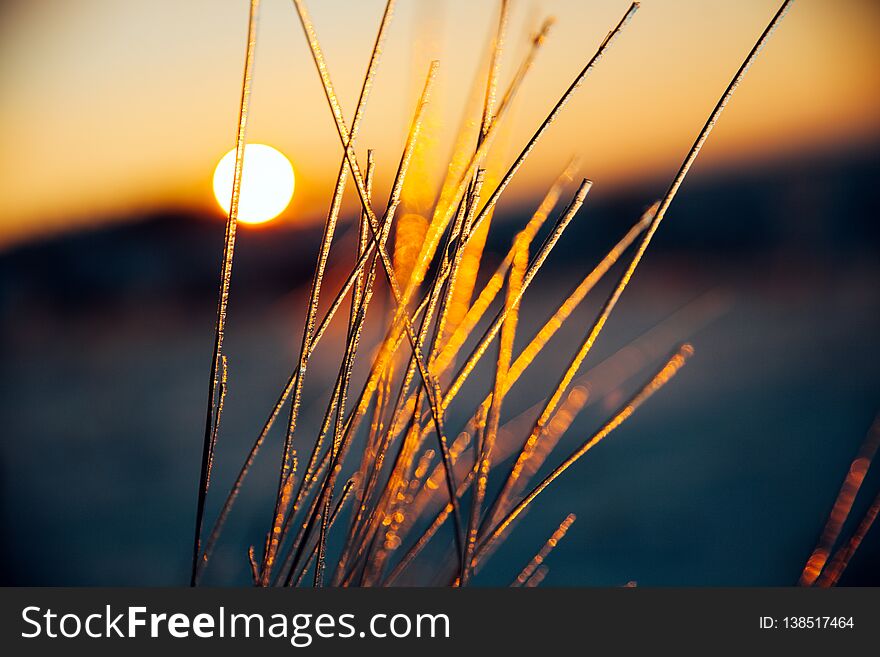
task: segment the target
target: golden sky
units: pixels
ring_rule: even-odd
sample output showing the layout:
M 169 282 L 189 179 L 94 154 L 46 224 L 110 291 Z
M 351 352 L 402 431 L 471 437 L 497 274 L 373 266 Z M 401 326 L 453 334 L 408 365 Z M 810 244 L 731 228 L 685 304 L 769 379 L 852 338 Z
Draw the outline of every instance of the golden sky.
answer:
M 0 122 L 5 127 L 0 172 L 4 210 L 0 218 L 0 246 L 164 206 L 215 210 L 210 179 L 217 160 L 233 146 L 247 17 L 247 0 L 22 0 L 4 3 L 0 12 Z M 597 193 L 658 173 L 671 176 L 721 92 L 778 5 L 777 0 L 643 0 L 641 10 L 547 135 L 511 186 L 507 203 L 527 198 L 549 184 L 570 156 L 580 155 Z M 701 156 L 701 168 L 867 142 L 880 136 L 880 4 L 871 0 L 798 0 L 737 93 Z M 498 9 L 496 2 L 399 0 L 357 147 L 376 149 L 379 191 L 388 189 L 428 58 L 441 60 L 434 112 L 438 155 L 447 152 Z M 249 141 L 272 144 L 292 160 L 297 176 L 297 194 L 280 221 L 312 220 L 325 210 L 342 149 L 290 0 L 262 0 Z M 514 0 L 502 83 L 511 75 L 529 29 L 548 13 L 558 18 L 523 91 L 498 153 L 509 162 L 628 6 L 628 0 Z M 350 117 L 385 0 L 314 0 L 308 3 L 346 114 Z

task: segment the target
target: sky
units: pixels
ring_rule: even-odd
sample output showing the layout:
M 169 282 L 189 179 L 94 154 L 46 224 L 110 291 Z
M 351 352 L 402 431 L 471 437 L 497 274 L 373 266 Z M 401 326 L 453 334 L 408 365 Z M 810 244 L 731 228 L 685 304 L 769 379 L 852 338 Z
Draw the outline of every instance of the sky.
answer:
M 0 218 L 0 247 L 170 207 L 222 215 L 212 198 L 211 178 L 215 164 L 234 144 L 248 11 L 247 0 L 28 0 L 0 7 L 0 122 L 4 127 L 4 145 L 0 152 L 0 188 L 5 206 Z M 640 11 L 543 139 L 508 191 L 508 204 L 531 198 L 549 185 L 570 157 L 577 155 L 600 195 L 648 178 L 672 176 L 720 94 L 779 4 L 774 0 L 644 0 Z M 880 141 L 880 3 L 863 0 L 798 0 L 735 96 L 703 152 L 699 166 L 705 171 Z M 387 192 L 429 59 L 439 59 L 438 84 L 428 121 L 433 158 L 425 168 L 427 178 L 440 176 L 497 14 L 497 2 L 399 0 L 357 146 L 376 149 L 377 189 Z M 325 213 L 342 150 L 298 20 L 289 0 L 262 0 L 248 141 L 273 145 L 290 157 L 298 179 L 293 203 L 277 221 L 312 222 Z M 530 31 L 548 14 L 557 20 L 492 154 L 502 166 L 511 161 L 629 4 L 626 0 L 514 0 L 502 70 L 502 88 L 514 71 Z M 346 117 L 351 115 L 385 0 L 308 2 Z

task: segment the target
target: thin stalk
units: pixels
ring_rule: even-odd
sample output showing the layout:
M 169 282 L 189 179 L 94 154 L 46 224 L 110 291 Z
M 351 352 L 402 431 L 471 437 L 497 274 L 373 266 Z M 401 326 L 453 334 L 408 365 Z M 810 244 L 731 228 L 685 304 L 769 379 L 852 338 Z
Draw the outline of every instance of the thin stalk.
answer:
M 792 0 L 786 0 L 766 28 L 731 81 L 706 122 L 659 205 L 640 242 L 633 257 L 617 283 L 553 393 L 546 403 L 544 409 L 537 419 L 529 440 L 533 442 L 539 438 L 544 426 L 551 418 L 568 386 L 592 348 L 648 247 L 652 238 L 682 183 L 726 105 L 759 52 L 789 7 Z
M 812 586 L 822 573 L 847 519 L 869 468 L 880 445 L 880 415 L 878 415 L 865 438 L 855 459 L 853 460 L 830 513 L 817 545 L 807 562 L 798 584 L 802 586 Z
M 519 302 L 548 256 L 579 209 L 592 186 L 592 181 L 584 179 L 571 202 L 555 225 L 553 230 L 544 242 L 533 260 L 529 264 L 515 303 Z M 503 308 L 496 317 L 492 324 L 486 331 L 466 362 L 460 370 L 444 396 L 444 410 L 455 397 L 500 330 L 508 312 Z
M 349 167 L 353 175 L 363 208 L 368 218 L 373 240 L 377 245 L 377 252 L 394 299 L 402 318 L 407 338 L 417 363 L 420 375 L 424 384 L 444 461 L 448 466 L 448 449 L 445 438 L 439 386 L 430 374 L 416 339 L 411 319 L 391 262 L 386 250 L 379 242 L 380 231 L 376 217 L 366 195 L 364 179 L 348 139 L 348 133 L 341 111 L 341 107 L 332 86 L 322 52 L 318 43 L 313 24 L 308 16 L 302 0 L 293 0 L 301 23 L 307 38 L 313 58 L 321 78 L 327 100 L 332 112 Z M 450 480 L 450 497 L 454 496 L 454 484 L 451 471 L 447 473 Z M 438 63 L 432 61 L 432 76 Z M 453 499 L 453 504 L 457 506 L 457 501 Z M 460 521 L 458 524 L 460 536 Z
M 821 588 L 826 588 L 836 586 L 840 578 L 847 567 L 853 555 L 858 549 L 880 512 L 880 494 L 879 492 L 848 542 L 836 552 L 829 565 L 822 573 L 815 585 Z
M 463 566 L 460 572 L 461 587 L 467 585 L 472 571 L 470 565 L 477 543 L 483 503 L 485 498 L 494 447 L 500 421 L 501 410 L 507 387 L 507 378 L 510 367 L 518 317 L 518 302 L 528 259 L 528 236 L 523 235 L 516 238 L 516 247 L 509 278 L 505 306 L 505 320 L 502 326 L 491 402 L 489 408 L 481 448 L 477 459 L 477 475 L 474 489 L 466 552 Z
M 202 527 L 213 459 L 214 433 L 213 425 L 215 421 L 217 405 L 218 371 L 221 361 L 233 260 L 241 185 L 255 47 L 259 0 L 250 0 L 247 42 L 235 148 L 236 152 L 231 201 L 226 226 L 213 350 L 209 381 L 204 440 L 193 543 L 190 585 L 196 586 L 200 558 Z
M 556 479 L 585 454 L 599 443 L 624 422 L 650 397 L 672 379 L 693 353 L 693 348 L 687 344 L 682 346 L 648 382 L 615 413 L 612 418 L 587 440 L 544 479 L 528 494 L 483 538 L 474 558 L 473 567 L 493 546 L 498 539 L 518 516 Z
M 420 131 L 423 112 L 427 104 L 436 73 L 437 63 L 431 62 L 424 89 L 420 99 L 401 161 L 398 178 L 394 186 L 385 219 L 386 224 L 391 221 L 400 199 L 400 193 L 411 156 Z M 380 227 L 376 226 L 376 219 L 371 209 L 369 200 L 363 187 L 364 182 L 359 171 L 353 163 L 352 149 L 349 145 L 346 149 L 346 157 L 362 197 L 362 207 L 367 216 L 378 255 L 382 261 L 386 276 L 393 289 L 396 284 L 392 267 L 387 257 L 383 240 L 388 235 Z M 303 25 L 309 38 L 316 64 L 323 61 L 313 30 L 307 16 L 301 15 Z M 326 67 L 319 64 L 327 95 L 332 107 L 339 107 L 326 74 Z M 340 139 L 345 139 L 348 135 L 343 122 L 338 122 Z M 328 468 L 326 477 L 333 477 L 335 470 L 336 457 Z M 434 417 L 438 433 L 442 432 L 442 421 L 435 413 Z M 414 355 L 419 359 L 418 344 L 413 340 Z M 307 524 L 311 528 L 316 519 L 314 513 Z M 430 379 L 425 369 L 424 375 L 426 383 Z M 301 544 L 297 551 L 301 553 L 303 548 Z M 299 560 L 297 556 L 294 563 Z
M 533 576 L 550 553 L 564 537 L 569 529 L 576 519 L 575 514 L 569 514 L 562 522 L 539 551 L 517 576 L 511 586 L 516 587 L 524 586 Z
M 293 386 L 292 399 L 282 454 L 282 463 L 279 478 L 279 488 L 285 479 L 290 467 L 293 436 L 295 432 L 301 400 L 302 387 L 311 352 L 309 346 L 312 341 L 323 279 L 337 221 L 347 177 L 344 157 L 337 176 L 337 182 L 326 222 L 318 259 L 313 277 L 301 344 L 299 365 Z M 347 135 L 346 148 L 350 148 L 357 134 L 375 74 L 382 43 L 393 11 L 394 0 L 388 0 L 379 28 L 361 90 L 352 124 L 352 131 Z M 284 514 L 279 512 L 278 503 L 273 514 L 272 537 L 263 560 L 263 584 L 268 585 L 271 570 L 278 547 L 278 535 L 284 522 Z M 280 490 L 276 499 L 280 500 Z

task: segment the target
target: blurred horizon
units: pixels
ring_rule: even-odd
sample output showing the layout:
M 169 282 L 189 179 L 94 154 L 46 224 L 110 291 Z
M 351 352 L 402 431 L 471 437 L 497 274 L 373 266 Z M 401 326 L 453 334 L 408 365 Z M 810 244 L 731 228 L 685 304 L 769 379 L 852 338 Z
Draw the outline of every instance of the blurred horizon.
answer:
M 504 586 L 567 512 L 579 519 L 549 560 L 548 586 L 603 585 L 792 585 L 812 549 L 843 478 L 877 409 L 880 384 L 872 354 L 880 331 L 880 244 L 872 183 L 880 174 L 879 152 L 740 169 L 736 174 L 689 178 L 587 365 L 591 369 L 622 348 L 641 361 L 641 372 L 677 341 L 689 340 L 697 352 L 677 379 L 546 493 L 480 582 Z M 210 215 L 160 213 L 28 245 L 0 255 L 0 334 L 7 387 L 0 401 L 0 423 L 5 433 L 0 456 L 0 518 L 7 531 L 0 580 L 9 585 L 179 585 L 187 580 L 196 480 L 223 230 Z M 215 470 L 214 511 L 297 355 L 302 310 L 321 227 L 239 231 L 227 334 L 231 387 Z M 544 266 L 522 315 L 522 335 L 529 335 L 643 209 L 647 193 L 627 193 L 611 199 L 590 198 Z M 257 462 L 218 554 L 209 583 L 245 585 L 245 550 L 262 531 L 281 436 L 275 431 Z M 533 373 L 510 397 L 511 415 L 537 401 L 603 300 L 608 281 L 575 315 Z M 338 362 L 335 342 L 315 352 L 304 437 L 320 418 L 321 399 Z M 871 531 L 841 584 L 877 585 L 880 533 Z M 563 452 L 603 421 L 635 380 L 617 388 L 576 419 Z M 531 207 L 494 221 L 487 243 L 483 282 Z M 325 306 L 350 266 L 353 231 L 341 226 L 327 274 Z M 876 465 L 864 483 L 869 498 L 880 480 Z M 659 326 L 665 329 L 636 349 L 633 342 Z M 469 390 L 481 393 L 489 383 L 484 371 Z M 860 518 L 866 503 L 860 498 L 850 524 Z M 681 314 L 687 307 L 704 308 L 689 320 Z
M 46 0 L 3 4 L 0 80 L 11 92 L 0 98 L 0 120 L 10 128 L 0 162 L 5 211 L 0 221 L 0 248 L 164 209 L 220 216 L 209 187 L 214 165 L 232 145 L 241 74 L 247 3 L 110 2 L 93 0 L 74 4 Z M 579 155 L 583 173 L 596 182 L 595 195 L 613 194 L 653 179 L 670 178 L 720 93 L 777 6 L 775 2 L 648 1 L 550 129 L 510 187 L 507 202 L 527 201 L 540 194 L 567 158 Z M 874 36 L 880 19 L 877 3 L 854 0 L 839 3 L 799 0 L 738 92 L 703 153 L 695 173 L 731 170 L 745 163 L 815 157 L 880 142 L 880 44 Z M 430 115 L 434 156 L 421 170 L 426 178 L 437 180 L 467 104 L 467 93 L 497 16 L 495 3 L 398 3 L 357 146 L 377 150 L 378 190 L 388 190 L 415 99 L 430 58 L 439 59 L 438 85 Z M 273 144 L 292 160 L 298 185 L 292 204 L 273 224 L 317 222 L 324 214 L 342 151 L 295 13 L 287 0 L 262 0 L 249 142 Z M 546 15 L 557 19 L 493 151 L 497 166 L 505 168 L 629 3 L 615 0 L 592 3 L 547 0 L 513 3 L 502 76 L 504 86 L 523 53 L 528 35 Z M 384 3 L 374 0 L 345 6 L 339 0 L 310 6 L 346 116 L 351 113 Z M 348 193 L 346 209 L 356 211 L 356 198 Z

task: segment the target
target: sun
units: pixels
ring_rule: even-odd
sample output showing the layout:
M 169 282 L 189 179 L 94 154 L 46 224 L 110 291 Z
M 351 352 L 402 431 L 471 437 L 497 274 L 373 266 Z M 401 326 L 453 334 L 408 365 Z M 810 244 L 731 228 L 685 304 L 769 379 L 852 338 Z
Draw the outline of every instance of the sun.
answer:
M 270 146 L 262 144 L 249 144 L 245 146 L 238 214 L 238 220 L 243 223 L 258 224 L 270 221 L 284 211 L 292 199 L 295 183 L 294 173 L 291 163 L 281 152 Z M 235 164 L 235 148 L 224 155 L 216 166 L 213 178 L 213 189 L 216 200 L 225 213 L 229 213 L 231 201 Z

